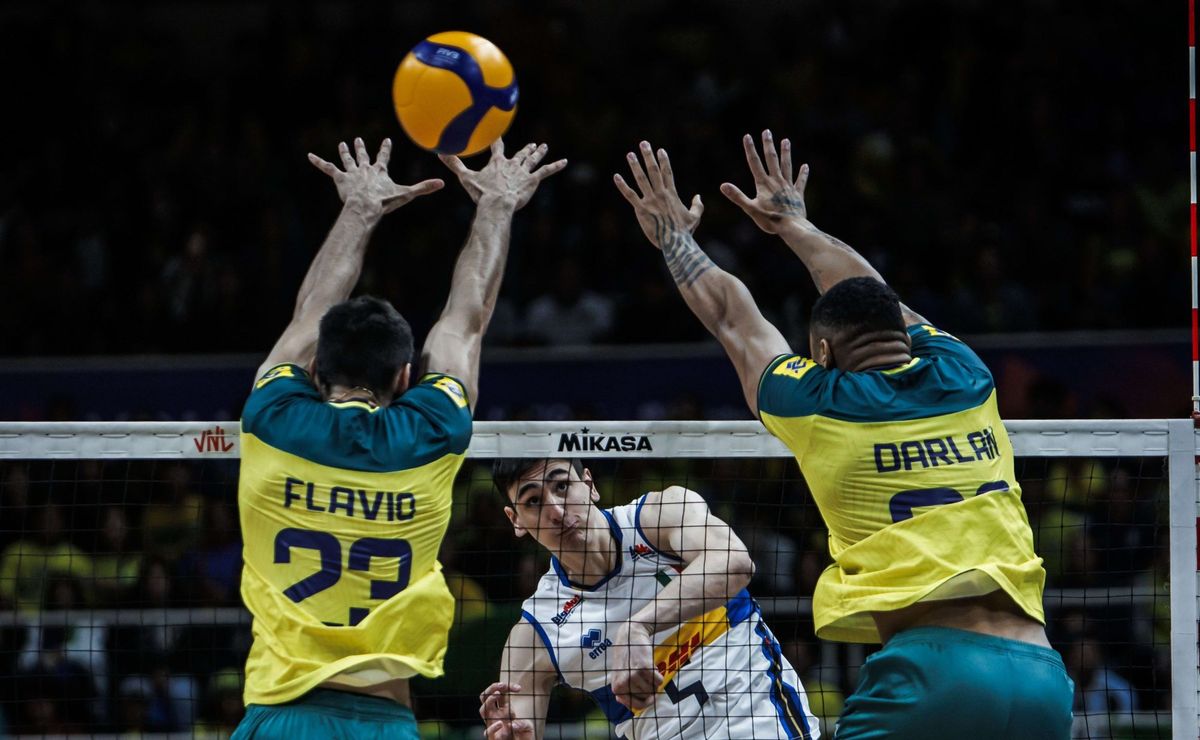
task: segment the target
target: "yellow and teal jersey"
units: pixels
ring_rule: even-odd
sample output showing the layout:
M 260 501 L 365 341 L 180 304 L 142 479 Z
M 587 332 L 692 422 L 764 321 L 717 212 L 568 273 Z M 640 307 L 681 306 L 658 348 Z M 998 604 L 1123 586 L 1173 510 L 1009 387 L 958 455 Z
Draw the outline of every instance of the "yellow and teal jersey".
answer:
M 325 402 L 305 371 L 288 363 L 271 369 L 258 380 L 244 408 L 241 424 L 241 465 L 238 497 L 244 545 L 242 596 L 253 617 L 253 642 L 246 666 L 245 703 L 276 704 L 291 701 L 329 679 L 363 684 L 365 676 L 396 678 L 440 675 L 454 606 L 436 557 L 450 518 L 452 482 L 462 463 L 471 435 L 471 416 L 463 384 L 448 375 L 428 375 L 389 406 L 376 408 L 362 402 Z
M 912 361 L 891 369 L 863 372 L 827 370 L 811 359 L 797 355 L 780 356 L 768 366 L 759 383 L 758 403 L 761 420 L 795 454 L 829 531 L 829 549 L 834 562 L 820 577 L 814 596 L 814 617 L 818 637 L 851 642 L 879 642 L 871 613 L 896 610 L 923 600 L 968 597 L 1003 589 L 1026 614 L 1044 623 L 1042 600 L 1045 576 L 1015 477 L 1012 448 L 997 409 L 993 375 L 975 353 L 958 339 L 927 324 L 907 328 L 912 341 Z

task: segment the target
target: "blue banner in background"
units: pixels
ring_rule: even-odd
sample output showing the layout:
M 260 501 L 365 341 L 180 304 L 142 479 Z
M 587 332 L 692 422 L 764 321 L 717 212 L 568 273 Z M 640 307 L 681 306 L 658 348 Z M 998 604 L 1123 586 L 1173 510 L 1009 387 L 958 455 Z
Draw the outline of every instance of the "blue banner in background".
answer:
M 750 418 L 732 363 L 713 345 L 682 347 L 620 347 L 571 350 L 508 350 L 485 353 L 476 417 L 481 420 L 644 419 L 727 419 Z M 1186 416 L 1190 411 L 1190 348 L 1186 336 L 1172 331 L 1166 337 L 1143 333 L 1081 337 L 970 340 L 996 377 L 1002 414 L 1007 418 L 1157 418 Z M 159 357 L 15 360 L 0 364 L 0 418 L 7 420 L 230 420 L 238 418 L 260 358 L 256 356 Z

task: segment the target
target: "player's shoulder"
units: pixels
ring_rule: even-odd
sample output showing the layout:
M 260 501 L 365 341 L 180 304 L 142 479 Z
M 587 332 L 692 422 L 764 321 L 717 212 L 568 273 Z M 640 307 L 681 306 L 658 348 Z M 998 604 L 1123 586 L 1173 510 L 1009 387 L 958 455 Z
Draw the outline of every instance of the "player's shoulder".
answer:
M 986 370 L 986 366 L 975 352 L 963 341 L 949 332 L 928 323 L 919 323 L 908 326 L 907 330 L 912 346 L 912 352 L 915 357 L 948 358 Z
M 647 492 L 630 505 L 634 507 L 634 516 L 639 526 L 652 526 L 661 521 L 670 522 L 681 520 L 686 507 L 700 506 L 707 507 L 707 503 L 701 494 L 684 486 L 672 485 L 659 490 Z
M 510 648 L 540 648 L 542 643 L 538 632 L 538 626 L 535 620 L 531 621 L 531 615 L 525 613 L 515 622 L 510 630 L 507 642 Z
M 308 372 L 302 366 L 292 363 L 280 363 L 266 370 L 254 382 L 250 396 L 250 401 L 266 402 L 290 395 L 298 395 L 304 397 L 319 398 L 319 394 Z
M 757 397 L 759 413 L 780 417 L 806 416 L 815 413 L 821 408 L 825 395 L 824 390 L 829 378 L 829 373 L 822 365 L 811 358 L 800 354 L 785 354 L 777 357 L 768 364 L 760 378 Z
M 257 379 L 243 408 L 242 419 L 242 430 L 256 432 L 266 425 L 291 423 L 306 403 L 320 403 L 321 397 L 305 368 L 292 363 L 281 363 L 270 368 Z
M 458 453 L 464 452 L 469 444 L 472 427 L 472 417 L 469 398 L 464 384 L 453 376 L 440 373 L 428 373 L 396 400 L 388 409 L 393 416 L 413 416 L 424 421 L 427 429 L 435 431 L 442 438 Z
M 697 492 L 680 485 L 671 485 L 658 490 L 648 491 L 632 503 L 640 508 L 651 506 L 660 506 L 666 504 L 673 504 L 703 502 L 703 498 Z
M 400 398 L 411 406 L 421 406 L 437 404 L 448 405 L 457 412 L 470 416 L 470 401 L 464 384 L 457 378 L 449 374 L 432 372 L 424 374 L 418 382 Z

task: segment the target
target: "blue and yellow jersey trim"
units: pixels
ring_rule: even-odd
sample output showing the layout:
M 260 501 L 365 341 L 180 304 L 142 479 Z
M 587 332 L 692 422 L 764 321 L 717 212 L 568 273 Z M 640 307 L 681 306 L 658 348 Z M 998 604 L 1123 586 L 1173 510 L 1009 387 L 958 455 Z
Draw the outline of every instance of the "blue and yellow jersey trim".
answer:
M 867 643 L 879 639 L 868 613 L 902 608 L 924 598 L 942 597 L 949 583 L 965 596 L 1002 588 L 1030 615 L 1042 620 L 1041 591 L 1045 573 L 1032 549 L 1032 535 L 1015 478 L 1012 449 L 997 410 L 993 375 L 973 351 L 954 336 L 924 323 L 908 327 L 913 357 L 902 365 L 865 372 L 830 370 L 801 355 L 783 355 L 769 364 L 759 382 L 758 400 L 760 419 L 795 454 L 829 530 L 829 548 L 836 563 L 821 577 L 813 604 L 819 637 Z

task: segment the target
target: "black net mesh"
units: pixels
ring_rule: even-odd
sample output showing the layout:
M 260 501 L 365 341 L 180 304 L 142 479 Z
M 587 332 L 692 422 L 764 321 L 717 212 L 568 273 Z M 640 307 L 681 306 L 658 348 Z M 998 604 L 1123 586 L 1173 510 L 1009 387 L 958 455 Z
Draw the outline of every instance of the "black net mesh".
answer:
M 249 619 L 239 598 L 241 547 L 236 504 L 237 461 L 58 461 L 2 461 L 0 470 L 0 735 L 163 732 L 200 736 L 227 736 L 242 716 L 241 674 L 250 641 Z M 1076 684 L 1076 732 L 1079 737 L 1169 737 L 1170 681 L 1166 463 L 1162 458 L 1051 459 L 1019 458 L 1016 467 L 1039 554 L 1046 560 L 1048 633 Z M 750 587 L 786 657 L 801 679 L 813 712 L 829 733 L 871 647 L 822 642 L 814 638 L 810 596 L 822 569 L 829 564 L 824 526 L 793 460 L 757 459 L 586 460 L 605 507 L 627 503 L 646 492 L 677 484 L 698 492 L 747 545 L 757 567 Z M 479 693 L 497 677 L 501 648 L 527 597 L 549 565 L 549 555 L 528 537 L 516 538 L 491 479 L 490 460 L 469 460 L 457 480 L 453 518 L 440 557 L 458 603 L 442 679 L 413 681 L 415 711 L 426 737 L 479 737 Z M 548 736 L 604 738 L 613 735 L 605 716 L 587 694 L 557 688 L 549 709 Z

